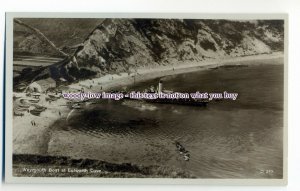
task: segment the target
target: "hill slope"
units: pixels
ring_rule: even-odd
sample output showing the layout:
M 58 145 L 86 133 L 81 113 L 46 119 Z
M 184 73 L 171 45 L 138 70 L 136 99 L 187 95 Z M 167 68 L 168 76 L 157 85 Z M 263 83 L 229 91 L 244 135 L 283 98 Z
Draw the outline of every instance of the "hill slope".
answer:
M 20 20 L 25 23 L 38 29 L 58 47 L 63 49 L 65 47 L 71 47 L 78 44 L 82 43 L 84 40 L 93 29 L 103 21 L 103 19 L 77 18 L 20 18 Z M 17 54 L 28 53 L 36 55 L 50 55 L 57 56 L 55 51 L 54 51 L 46 44 L 42 42 L 29 30 L 22 26 L 18 24 L 14 23 L 14 53 Z
M 252 55 L 270 53 L 274 51 L 282 51 L 284 39 L 283 32 L 283 21 L 279 20 L 242 21 L 220 20 L 190 20 L 168 19 L 105 19 L 87 35 L 82 45 L 75 52 L 73 60 L 66 60 L 53 66 L 44 76 L 50 75 L 55 78 L 64 77 L 69 81 L 102 75 L 109 73 L 127 72 L 142 67 L 152 67 L 158 65 L 166 65 L 180 61 L 196 61 L 200 62 L 204 60 L 210 59 Z

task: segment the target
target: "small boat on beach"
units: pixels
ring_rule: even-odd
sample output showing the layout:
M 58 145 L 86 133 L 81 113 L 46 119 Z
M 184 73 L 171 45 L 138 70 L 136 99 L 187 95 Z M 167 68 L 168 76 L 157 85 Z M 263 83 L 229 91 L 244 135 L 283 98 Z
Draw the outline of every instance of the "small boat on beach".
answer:
M 59 94 L 48 94 L 48 96 L 49 98 L 57 100 L 58 99 L 61 97 Z
M 37 104 L 32 105 L 34 106 L 37 111 L 43 111 L 47 109 L 48 108 Z
M 24 116 L 24 114 L 20 112 L 14 111 L 14 116 L 22 116 L 20 117 Z
M 29 107 L 26 108 L 22 107 L 16 107 L 15 110 L 18 111 L 22 112 L 27 111 Z
M 20 103 L 27 103 L 25 104 L 37 103 L 41 100 L 40 99 L 32 98 L 21 98 L 20 101 Z
M 41 112 L 45 111 L 47 108 L 46 107 L 35 104 L 34 106 L 35 108 L 31 110 L 30 109 L 30 113 L 34 115 L 39 116 Z
M 31 106 L 29 105 L 19 104 L 18 107 L 21 108 L 27 109 Z

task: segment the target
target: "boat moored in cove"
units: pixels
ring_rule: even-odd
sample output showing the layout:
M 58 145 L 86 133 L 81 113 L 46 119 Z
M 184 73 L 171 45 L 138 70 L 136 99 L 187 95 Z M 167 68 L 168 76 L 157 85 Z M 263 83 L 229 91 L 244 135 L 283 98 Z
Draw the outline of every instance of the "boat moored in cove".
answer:
M 161 79 L 158 84 L 157 91 L 152 90 L 155 88 L 152 88 L 149 90 L 146 91 L 151 93 L 156 92 L 159 94 L 157 95 L 167 95 L 165 96 L 158 96 L 158 98 L 156 99 L 145 99 L 146 102 L 164 104 L 171 104 L 184 105 L 195 106 L 206 107 L 209 102 L 209 100 L 207 99 L 200 99 L 192 98 L 189 96 L 185 96 L 173 98 L 169 98 L 171 94 L 176 94 L 176 92 L 171 91 L 167 90 L 163 90 L 163 82 Z M 178 92 L 177 94 L 179 94 Z

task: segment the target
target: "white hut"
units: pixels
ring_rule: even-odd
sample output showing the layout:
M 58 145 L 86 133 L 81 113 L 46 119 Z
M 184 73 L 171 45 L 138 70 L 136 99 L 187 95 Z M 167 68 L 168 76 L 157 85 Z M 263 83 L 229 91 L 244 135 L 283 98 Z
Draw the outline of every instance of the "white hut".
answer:
M 26 92 L 36 92 L 40 93 L 44 92 L 48 89 L 51 88 L 55 88 L 56 86 L 56 81 L 51 78 L 46 78 L 48 79 L 44 79 L 36 81 L 30 84 L 26 90 Z
M 26 92 L 36 92 L 41 93 L 42 92 L 42 88 L 41 87 L 37 82 L 34 82 L 32 83 L 27 87 Z
M 44 79 L 36 81 L 37 84 L 39 84 L 42 90 L 42 92 L 44 92 L 50 88 L 55 88 L 56 86 L 56 81 L 54 79 L 50 78 L 45 78 L 47 79 Z

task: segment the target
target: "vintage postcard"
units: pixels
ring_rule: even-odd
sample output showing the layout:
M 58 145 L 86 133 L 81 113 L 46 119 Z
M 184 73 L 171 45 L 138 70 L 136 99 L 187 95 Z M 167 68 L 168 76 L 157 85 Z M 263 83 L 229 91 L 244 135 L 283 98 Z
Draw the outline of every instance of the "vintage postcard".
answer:
M 287 40 L 288 19 L 286 14 L 225 14 L 216 15 L 204 14 L 107 14 L 85 13 L 6 13 L 6 44 L 5 149 L 5 181 L 11 183 L 124 183 L 241 185 L 285 185 L 287 181 Z

